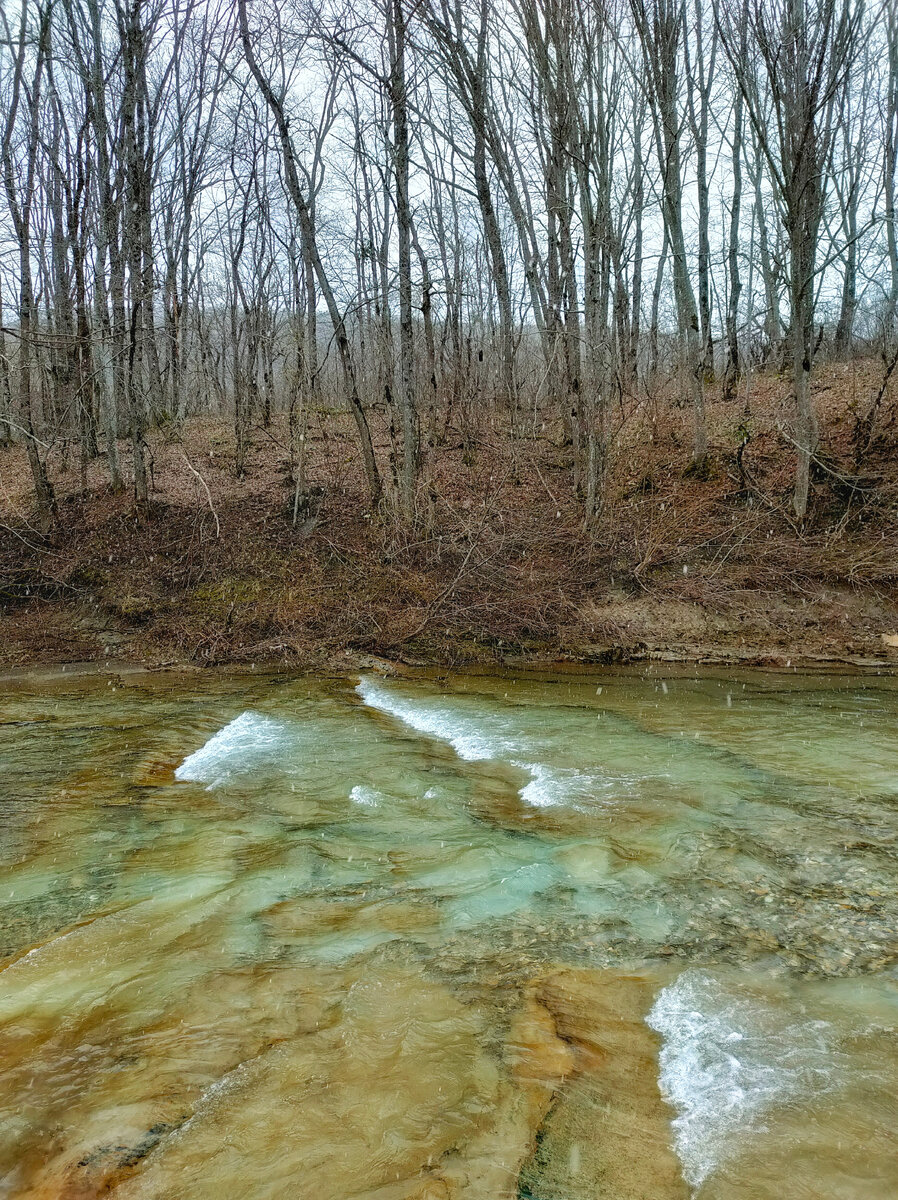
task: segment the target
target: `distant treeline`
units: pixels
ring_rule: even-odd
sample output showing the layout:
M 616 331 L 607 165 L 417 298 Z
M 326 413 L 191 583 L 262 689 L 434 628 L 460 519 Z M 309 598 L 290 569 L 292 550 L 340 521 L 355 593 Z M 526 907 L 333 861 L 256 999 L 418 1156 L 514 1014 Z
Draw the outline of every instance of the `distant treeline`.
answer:
M 46 458 L 59 439 L 76 440 L 85 463 L 105 452 L 111 486 L 148 498 L 147 431 L 208 412 L 233 417 L 240 473 L 252 427 L 289 411 L 293 468 L 301 482 L 308 413 L 331 403 L 352 413 L 371 502 L 409 525 L 416 521 L 424 443 L 465 404 L 563 413 L 575 488 L 589 523 L 601 509 L 616 405 L 673 378 L 694 413 L 692 454 L 699 463 L 708 454 L 704 404 L 710 387 L 735 400 L 744 374 L 765 363 L 789 372 L 793 396 L 794 512 L 803 519 L 818 435 L 809 382 L 816 353 L 895 352 L 898 284 L 895 190 L 898 153 L 898 10 L 891 0 L 867 6 L 856 0 L 410 0 L 25 0 L 0 12 L 0 441 L 25 443 L 41 520 L 52 522 L 55 503 Z M 374 406 L 386 409 L 393 450 L 388 468 L 375 452 L 369 420 Z M 126 481 L 117 448 L 126 435 L 134 448 Z

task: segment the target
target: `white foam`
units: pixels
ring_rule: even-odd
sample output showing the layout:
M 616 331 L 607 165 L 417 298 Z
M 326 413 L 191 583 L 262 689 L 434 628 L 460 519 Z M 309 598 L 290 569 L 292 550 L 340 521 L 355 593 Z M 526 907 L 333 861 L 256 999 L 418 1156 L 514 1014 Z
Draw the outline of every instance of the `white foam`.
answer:
M 678 1113 L 672 1123 L 676 1146 L 686 1181 L 695 1188 L 741 1148 L 771 1109 L 833 1085 L 833 1055 L 828 1043 L 827 1022 L 796 1018 L 794 1012 L 752 996 L 742 995 L 705 970 L 688 970 L 672 985 L 662 990 L 646 1020 L 664 1038 L 660 1056 L 660 1086 L 663 1097 Z
M 604 803 L 612 799 L 619 793 L 621 781 L 612 777 L 570 768 L 551 767 L 540 763 L 518 763 L 531 774 L 531 781 L 520 790 L 520 797 L 534 807 L 566 806 L 582 809 Z
M 482 719 L 469 716 L 448 705 L 431 703 L 418 704 L 384 688 L 369 677 L 363 677 L 355 690 L 366 704 L 395 717 L 419 732 L 450 743 L 460 758 L 470 761 L 483 761 L 502 757 L 503 743 L 484 731 Z
M 551 807 L 570 802 L 573 794 L 578 792 L 583 776 L 574 770 L 554 769 L 544 764 L 521 764 L 531 773 L 531 781 L 522 788 L 519 793 L 522 799 L 533 807 Z
M 529 755 L 540 750 L 540 742 L 514 729 L 510 719 L 484 712 L 468 714 L 460 705 L 426 699 L 422 702 L 416 702 L 382 686 L 370 677 L 363 677 L 355 690 L 366 704 L 395 717 L 418 732 L 448 742 L 462 759 L 469 761 L 503 761 L 528 773 L 532 779 L 519 790 L 521 798 L 533 807 L 585 807 L 610 798 L 619 790 L 620 781 L 614 777 L 572 768 L 556 767 L 540 762 L 526 761 Z
M 234 774 L 251 768 L 252 764 L 267 753 L 283 745 L 286 739 L 286 728 L 281 722 L 251 711 L 245 711 L 217 732 L 201 747 L 185 759 L 175 771 L 175 778 L 186 781 L 204 782 L 211 788 L 222 783 Z
M 355 803 L 367 807 L 377 807 L 382 799 L 381 794 L 374 789 L 366 785 L 355 785 L 350 792 L 350 799 Z

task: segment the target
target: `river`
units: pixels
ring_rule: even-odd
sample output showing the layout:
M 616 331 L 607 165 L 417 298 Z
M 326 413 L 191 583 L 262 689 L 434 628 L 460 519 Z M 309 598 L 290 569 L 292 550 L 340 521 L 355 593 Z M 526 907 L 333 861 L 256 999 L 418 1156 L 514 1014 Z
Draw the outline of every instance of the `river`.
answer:
M 894 1200 L 898 1183 L 898 680 L 885 677 L 647 670 L 561 677 L 463 676 L 423 679 L 165 675 L 33 680 L 6 685 L 0 719 L 0 1196 L 24 1200 L 203 1200 L 689 1200 Z

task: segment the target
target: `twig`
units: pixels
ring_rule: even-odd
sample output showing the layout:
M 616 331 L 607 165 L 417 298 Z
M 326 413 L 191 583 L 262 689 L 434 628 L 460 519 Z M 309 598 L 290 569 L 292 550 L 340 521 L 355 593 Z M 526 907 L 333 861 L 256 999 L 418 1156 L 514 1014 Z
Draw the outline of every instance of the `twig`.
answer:
M 873 494 L 877 489 L 871 487 L 864 487 L 857 483 L 857 478 L 846 475 L 830 467 L 813 452 L 810 455 L 811 461 L 827 474 L 850 487 L 854 491 Z M 806 449 L 781 428 L 779 432 L 783 437 L 799 450 Z
M 209 507 L 214 519 L 216 528 L 216 538 L 220 539 L 220 525 L 219 518 L 213 503 L 210 490 L 203 476 L 192 464 L 187 456 L 186 452 L 182 451 L 185 462 L 190 470 L 200 482 L 205 491 Z
M 862 457 L 870 450 L 874 437 L 874 422 L 887 390 L 891 376 L 898 365 L 898 346 L 897 344 L 890 360 L 883 353 L 884 373 L 878 391 L 868 412 L 863 418 L 856 418 L 854 435 L 855 445 L 855 469 L 859 469 Z M 861 445 L 862 433 L 866 435 Z
M 536 470 L 536 472 L 546 492 L 553 503 L 557 508 L 558 501 L 549 488 L 539 468 L 538 464 L 534 459 L 533 464 Z

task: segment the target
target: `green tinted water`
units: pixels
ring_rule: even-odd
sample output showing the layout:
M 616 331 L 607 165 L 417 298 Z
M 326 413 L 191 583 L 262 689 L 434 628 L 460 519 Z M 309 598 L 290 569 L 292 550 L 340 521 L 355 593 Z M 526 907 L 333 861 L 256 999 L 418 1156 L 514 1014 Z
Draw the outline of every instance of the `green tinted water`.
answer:
M 778 1198 L 787 1185 L 795 1196 L 875 1200 L 898 1195 L 898 984 L 898 685 L 888 678 L 666 677 L 652 673 L 543 680 L 457 678 L 447 681 L 134 678 L 11 688 L 0 721 L 0 1197 L 282 1198 L 624 1200 L 628 1197 Z

